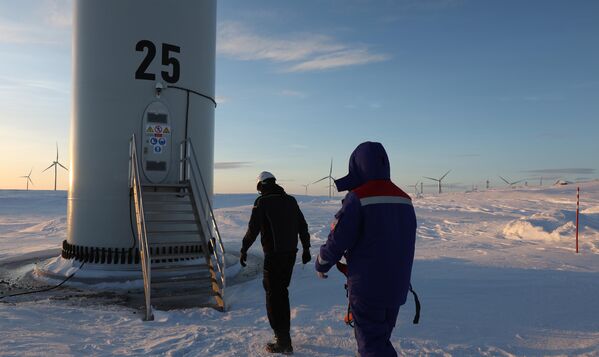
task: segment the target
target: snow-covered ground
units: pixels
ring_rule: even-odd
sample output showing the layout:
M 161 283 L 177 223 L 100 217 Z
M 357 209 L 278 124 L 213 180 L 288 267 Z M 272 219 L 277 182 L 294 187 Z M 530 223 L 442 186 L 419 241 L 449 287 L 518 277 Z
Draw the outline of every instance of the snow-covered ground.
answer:
M 599 356 L 599 182 L 581 183 L 581 217 L 580 254 L 575 254 L 575 186 L 532 187 L 425 196 L 415 200 L 419 224 L 416 257 L 412 281 L 423 305 L 420 325 L 412 325 L 414 308 L 411 296 L 401 311 L 392 341 L 400 354 L 449 356 L 574 355 Z M 180 356 L 264 356 L 263 345 L 271 336 L 265 313 L 261 280 L 257 278 L 228 287 L 227 291 L 228 313 L 222 313 L 209 309 L 191 309 L 175 311 L 156 311 L 156 321 L 142 323 L 139 312 L 125 306 L 114 296 L 101 297 L 97 294 L 54 292 L 0 300 L 0 355 L 157 355 Z M 356 351 L 352 330 L 341 321 L 346 305 L 342 274 L 332 272 L 328 280 L 316 280 L 312 262 L 306 266 L 296 265 L 290 291 L 292 307 L 292 335 L 297 356 L 354 356 Z M 57 248 L 66 235 L 66 196 L 64 192 L 0 191 L 0 273 L 8 267 L 7 263 Z M 217 216 L 227 250 L 238 252 L 248 219 L 254 195 L 216 195 Z M 340 206 L 340 201 L 298 196 L 300 204 L 310 225 L 314 255 L 326 238 L 331 217 Z M 258 242 L 250 253 L 261 255 Z

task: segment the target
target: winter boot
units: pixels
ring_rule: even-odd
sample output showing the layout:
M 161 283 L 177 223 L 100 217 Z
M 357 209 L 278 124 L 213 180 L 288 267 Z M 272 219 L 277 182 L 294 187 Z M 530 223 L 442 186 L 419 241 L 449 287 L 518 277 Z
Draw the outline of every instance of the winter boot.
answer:
M 283 338 L 276 336 L 274 342 L 267 343 L 265 348 L 267 352 L 272 353 L 281 353 L 287 355 L 293 355 L 293 349 L 290 337 Z

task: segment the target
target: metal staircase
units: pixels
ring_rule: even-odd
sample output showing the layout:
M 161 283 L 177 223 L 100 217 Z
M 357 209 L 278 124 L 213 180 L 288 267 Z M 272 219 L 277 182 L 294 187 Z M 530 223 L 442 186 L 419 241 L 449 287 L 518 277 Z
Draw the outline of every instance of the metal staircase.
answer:
M 224 249 L 201 172 L 199 168 L 191 141 L 187 140 L 182 143 L 180 166 L 181 175 L 179 184 L 149 184 L 140 182 L 138 155 L 136 151 L 135 136 L 132 136 L 130 148 L 130 184 L 134 198 L 141 266 L 144 279 L 144 290 L 146 310 L 145 320 L 152 320 L 152 306 L 162 309 L 197 307 L 212 307 L 224 312 L 225 265 Z

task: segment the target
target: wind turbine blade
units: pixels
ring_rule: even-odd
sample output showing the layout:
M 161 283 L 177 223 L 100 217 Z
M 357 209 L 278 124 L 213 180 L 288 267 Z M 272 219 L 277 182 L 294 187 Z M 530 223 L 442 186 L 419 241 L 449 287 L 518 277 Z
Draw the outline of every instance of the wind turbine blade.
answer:
M 19 178 L 28 178 L 28 176 L 19 176 Z
M 438 179 L 424 176 L 424 178 L 429 179 L 435 181 L 440 181 Z
M 326 177 L 324 177 L 316 181 L 311 183 L 312 184 L 314 184 L 329 178 L 327 175 Z
M 510 184 L 512 184 L 513 185 L 521 182 L 525 180 L 526 179 L 523 179 L 516 181 Z
M 31 175 L 33 168 L 34 167 L 32 167 L 28 175 L 29 177 Z
M 56 141 L 56 161 L 58 162 L 59 155 L 58 152 L 58 145 Z
M 440 181 L 448 175 L 451 171 L 451 170 L 447 171 L 439 180 Z
M 330 168 L 329 177 L 332 176 L 333 159 L 334 158 L 331 158 Z
M 64 169 L 68 171 L 68 168 L 67 168 L 58 162 L 57 163 L 58 165 Z
M 28 177 L 28 180 L 33 186 L 34 184 L 30 177 Z
M 53 167 L 55 164 L 56 163 L 52 163 L 51 165 L 42 171 L 42 173 Z
M 507 180 L 501 176 L 499 176 L 506 184 L 511 185 L 511 183 Z

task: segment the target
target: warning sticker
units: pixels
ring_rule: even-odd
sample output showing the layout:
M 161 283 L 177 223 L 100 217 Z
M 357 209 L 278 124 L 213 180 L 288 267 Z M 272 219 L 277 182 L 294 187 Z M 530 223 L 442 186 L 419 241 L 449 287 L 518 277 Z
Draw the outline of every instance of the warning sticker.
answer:
M 154 133 L 154 128 L 152 126 L 148 126 L 146 130 L 146 133 Z
M 167 127 L 165 127 L 163 131 L 164 134 L 170 134 L 170 129 Z
M 167 139 L 163 137 L 158 140 L 159 145 L 163 146 L 166 145 L 167 140 L 165 140 Z
M 154 132 L 157 133 L 162 133 L 163 129 L 160 125 L 156 125 L 154 128 Z

